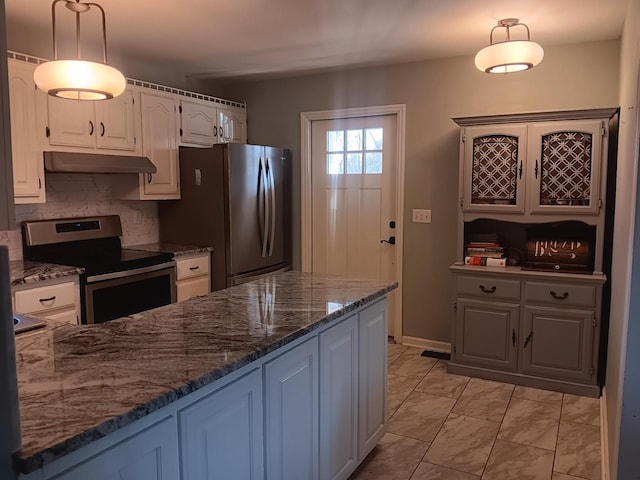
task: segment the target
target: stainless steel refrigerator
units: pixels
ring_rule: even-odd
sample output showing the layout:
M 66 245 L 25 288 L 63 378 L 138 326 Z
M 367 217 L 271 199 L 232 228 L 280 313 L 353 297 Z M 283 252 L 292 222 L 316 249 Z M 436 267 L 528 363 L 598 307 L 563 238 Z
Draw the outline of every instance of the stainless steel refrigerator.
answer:
M 159 202 L 160 240 L 164 242 L 213 247 L 212 262 L 212 290 L 217 290 L 252 280 L 266 274 L 289 269 L 291 260 L 291 150 L 275 147 L 241 144 L 222 144 L 207 148 L 180 147 L 179 158 L 181 200 Z

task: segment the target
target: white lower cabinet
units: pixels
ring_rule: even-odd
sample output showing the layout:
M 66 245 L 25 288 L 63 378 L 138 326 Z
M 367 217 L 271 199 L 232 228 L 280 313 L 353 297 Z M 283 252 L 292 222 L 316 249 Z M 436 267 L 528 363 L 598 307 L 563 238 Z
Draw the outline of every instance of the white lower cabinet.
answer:
M 28 314 L 46 319 L 68 322 L 72 324 L 79 324 L 80 301 L 79 282 L 77 277 L 70 281 L 66 277 L 61 280 L 57 279 L 49 282 L 45 281 L 16 287 L 13 293 L 13 310 L 17 313 Z M 30 285 L 42 285 L 34 287 Z
M 265 386 L 266 464 L 266 478 L 273 480 L 318 480 L 318 339 L 314 337 L 266 364 L 264 368 Z
M 358 315 L 353 315 L 348 319 L 320 334 L 320 383 L 322 387 L 320 393 L 320 478 L 334 480 L 347 478 L 356 469 L 358 458 L 358 440 L 357 436 L 358 416 Z
M 183 480 L 246 479 L 257 480 L 263 478 L 263 450 L 262 379 L 261 370 L 257 369 L 229 385 L 203 398 L 192 405 L 179 412 L 181 472 Z
M 177 438 L 175 434 L 175 417 L 170 417 L 153 426 L 141 431 L 84 461 L 64 472 L 49 478 L 53 480 L 172 480 L 179 478 L 177 447 Z
M 386 420 L 387 364 L 387 314 L 387 303 L 386 298 L 361 311 L 359 317 L 359 382 L 358 429 L 359 461 L 362 461 L 381 439 L 385 432 Z
M 304 336 L 231 374 L 161 409 L 27 475 L 18 476 L 20 480 L 258 480 L 324 480 L 347 479 L 383 436 L 386 418 L 387 300 L 383 299 Z

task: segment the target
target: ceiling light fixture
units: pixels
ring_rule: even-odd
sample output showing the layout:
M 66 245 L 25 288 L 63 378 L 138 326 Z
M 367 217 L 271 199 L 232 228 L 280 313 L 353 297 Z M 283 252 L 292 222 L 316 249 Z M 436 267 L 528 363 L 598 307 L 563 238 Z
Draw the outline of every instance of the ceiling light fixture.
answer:
M 490 45 L 482 49 L 476 54 L 475 63 L 478 69 L 487 73 L 510 73 L 530 69 L 537 65 L 542 59 L 544 55 L 543 48 L 537 43 L 531 41 L 529 29 L 525 24 L 520 23 L 518 18 L 506 18 L 498 21 L 497 25 L 493 27 L 490 33 Z M 525 28 L 527 33 L 526 40 L 511 40 L 510 27 L 521 26 Z M 502 42 L 493 43 L 493 32 L 498 28 L 506 28 L 506 40 Z
M 34 72 L 34 80 L 38 88 L 53 96 L 81 100 L 97 100 L 110 99 L 121 94 L 126 89 L 126 80 L 121 72 L 107 64 L 105 13 L 102 7 L 95 3 L 83 3 L 78 0 L 54 0 L 52 4 L 53 52 L 53 59 L 38 66 Z M 80 34 L 80 14 L 89 11 L 93 6 L 100 10 L 102 17 L 103 49 L 103 63 L 84 60 L 81 59 Z M 56 24 L 55 7 L 60 2 L 64 2 L 66 7 L 76 14 L 76 59 L 66 60 L 58 59 L 56 36 Z

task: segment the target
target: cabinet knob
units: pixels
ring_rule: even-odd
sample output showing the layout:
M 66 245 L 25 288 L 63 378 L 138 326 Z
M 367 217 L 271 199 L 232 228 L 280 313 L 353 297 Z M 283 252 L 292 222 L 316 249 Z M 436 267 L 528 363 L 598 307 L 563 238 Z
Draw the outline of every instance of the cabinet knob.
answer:
M 57 296 L 51 296 L 53 297 L 39 299 L 39 302 L 42 303 L 52 302 L 55 301 L 56 297 Z
M 199 268 L 199 266 L 196 266 L 188 268 L 192 271 L 198 270 Z
M 531 331 L 526 338 L 524 343 L 523 348 L 526 348 L 529 343 L 531 340 L 533 335 L 533 331 Z
M 152 175 L 153 174 L 149 173 L 147 175 L 147 183 L 149 183 L 149 185 L 152 181 Z
M 103 122 L 100 122 L 101 133 L 101 137 L 104 137 L 105 133 L 105 126 Z
M 89 135 L 92 136 L 94 132 L 94 125 L 92 121 L 90 119 L 89 123 L 90 129 Z
M 214 137 L 217 137 L 218 135 L 218 131 L 217 126 L 215 126 L 213 127 L 214 131 L 213 129 L 214 133 Z

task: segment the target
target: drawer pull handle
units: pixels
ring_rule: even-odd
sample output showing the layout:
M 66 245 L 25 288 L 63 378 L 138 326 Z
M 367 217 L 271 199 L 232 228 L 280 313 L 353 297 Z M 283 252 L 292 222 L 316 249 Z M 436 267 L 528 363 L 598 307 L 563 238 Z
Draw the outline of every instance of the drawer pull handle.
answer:
M 485 287 L 484 285 L 480 285 L 479 287 L 483 293 L 493 293 L 496 291 L 496 287 L 495 285 L 490 288 Z
M 533 335 L 533 331 L 531 331 L 525 340 L 523 348 L 526 348 L 529 343 L 531 340 Z
M 515 348 L 516 342 L 516 336 L 515 329 L 512 329 L 512 344 Z
M 51 296 L 53 297 L 39 299 L 39 302 L 43 303 L 55 301 L 56 297 L 57 296 Z
M 192 271 L 198 270 L 199 268 L 199 266 L 196 266 L 188 268 Z
M 565 292 L 561 295 L 560 295 L 553 291 L 549 291 L 550 295 L 555 299 L 560 300 L 564 300 L 568 298 L 569 294 L 569 292 Z

